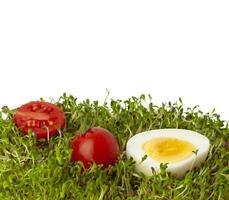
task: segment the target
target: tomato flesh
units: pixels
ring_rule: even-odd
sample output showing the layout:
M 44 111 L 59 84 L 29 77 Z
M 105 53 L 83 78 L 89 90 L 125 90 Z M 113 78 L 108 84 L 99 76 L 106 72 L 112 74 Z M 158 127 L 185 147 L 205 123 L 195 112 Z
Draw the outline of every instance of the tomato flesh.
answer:
M 88 129 L 84 134 L 75 136 L 75 137 L 72 142 L 72 148 L 73 150 L 71 160 L 74 161 L 80 161 L 84 163 L 85 168 L 89 168 L 93 162 L 97 164 L 102 164 L 104 168 L 105 167 L 115 164 L 117 162 L 119 155 L 119 146 L 114 136 L 108 130 L 101 128 L 96 127 Z
M 23 105 L 19 108 L 17 110 L 14 116 L 14 122 L 17 127 L 24 132 L 25 136 L 27 134 L 30 129 L 34 134 L 35 134 L 38 139 L 41 138 L 46 138 L 51 137 L 54 135 L 58 134 L 58 130 L 64 127 L 65 121 L 65 114 L 60 108 L 53 104 L 46 102 L 37 101 L 33 101 Z

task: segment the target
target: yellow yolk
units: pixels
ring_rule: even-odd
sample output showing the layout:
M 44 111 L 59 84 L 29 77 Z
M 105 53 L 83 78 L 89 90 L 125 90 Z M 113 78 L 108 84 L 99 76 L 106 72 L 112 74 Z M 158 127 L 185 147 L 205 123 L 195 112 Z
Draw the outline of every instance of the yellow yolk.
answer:
M 191 156 L 196 149 L 194 145 L 186 141 L 175 138 L 155 138 L 148 141 L 143 145 L 143 149 L 147 155 L 148 155 L 154 160 L 165 163 L 168 163 L 180 161 L 187 158 L 187 157 Z

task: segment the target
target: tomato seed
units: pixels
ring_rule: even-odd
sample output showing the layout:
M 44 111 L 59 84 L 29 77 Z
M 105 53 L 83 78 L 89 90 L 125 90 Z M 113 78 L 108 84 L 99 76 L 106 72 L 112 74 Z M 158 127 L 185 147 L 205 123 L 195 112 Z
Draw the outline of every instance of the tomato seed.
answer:
M 49 124 L 49 122 L 45 120 L 44 120 L 42 121 L 41 122 L 41 126 L 48 126 Z
M 52 121 L 48 121 L 48 123 L 51 127 L 54 123 Z
M 47 110 L 48 113 L 52 112 L 53 109 L 50 107 L 48 107 Z
M 38 108 L 38 106 L 37 105 L 33 105 L 31 110 L 34 112 L 36 112 Z
M 44 106 L 41 110 L 42 112 L 46 112 L 47 108 L 47 107 Z
M 35 127 L 36 123 L 35 120 L 32 120 L 32 127 Z
M 31 120 L 27 121 L 27 126 L 30 127 L 31 127 Z

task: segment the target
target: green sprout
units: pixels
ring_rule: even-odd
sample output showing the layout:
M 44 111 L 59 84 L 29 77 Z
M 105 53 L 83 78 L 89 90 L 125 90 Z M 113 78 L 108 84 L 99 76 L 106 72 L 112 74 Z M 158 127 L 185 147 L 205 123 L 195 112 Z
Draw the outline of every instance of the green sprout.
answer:
M 199 149 L 194 150 L 196 151 L 192 151 L 196 156 L 198 153 Z
M 151 95 L 142 95 L 138 98 L 132 97 L 123 101 L 118 99 L 105 100 L 101 105 L 98 101 L 92 101 L 88 99 L 80 102 L 72 95 L 63 94 L 55 104 L 62 108 L 66 115 L 66 125 L 64 129 L 59 131 L 59 136 L 50 138 L 49 142 L 38 141 L 31 133 L 24 137 L 23 133 L 19 132 L 13 123 L 12 117 L 15 110 L 11 110 L 5 106 L 0 113 L 0 200 L 22 200 L 26 199 L 55 200 L 64 199 L 68 200 L 81 199 L 97 200 L 108 199 L 130 199 L 137 200 L 142 199 L 163 200 L 188 200 L 192 199 L 209 200 L 219 200 L 228 199 L 229 191 L 229 153 L 228 149 L 229 133 L 229 126 L 227 122 L 220 119 L 219 115 L 214 112 L 204 113 L 200 111 L 198 106 L 184 110 L 181 97 L 176 103 L 169 102 L 158 106 L 153 104 Z M 151 177 L 135 171 L 135 162 L 131 159 L 127 158 L 125 152 L 126 144 L 129 138 L 140 132 L 160 128 L 179 128 L 193 130 L 198 132 L 209 138 L 211 145 L 207 159 L 200 167 L 189 171 L 183 179 L 178 179 L 170 175 L 166 170 L 167 165 L 163 163 L 160 167 L 160 173 L 152 173 Z M 71 141 L 75 135 L 93 126 L 103 127 L 112 132 L 119 142 L 121 153 L 119 161 L 114 165 L 104 169 L 100 166 L 93 164 L 91 168 L 82 172 L 83 166 L 81 162 L 73 163 L 70 162 L 71 154 Z

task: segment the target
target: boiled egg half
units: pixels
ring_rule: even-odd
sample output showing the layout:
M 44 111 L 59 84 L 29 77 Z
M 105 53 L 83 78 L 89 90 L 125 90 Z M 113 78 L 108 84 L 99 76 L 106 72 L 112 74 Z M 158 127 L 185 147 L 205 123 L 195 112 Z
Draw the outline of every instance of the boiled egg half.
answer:
M 154 172 L 160 172 L 160 163 L 167 163 L 167 171 L 173 175 L 178 178 L 182 178 L 188 171 L 193 169 L 194 167 L 198 167 L 201 163 L 205 161 L 209 150 L 210 144 L 208 138 L 196 132 L 188 130 L 180 129 L 159 129 L 140 133 L 135 135 L 128 140 L 126 150 L 127 157 L 131 157 L 135 160 L 136 164 L 136 170 L 150 176 Z M 147 156 L 144 161 L 144 156 Z

